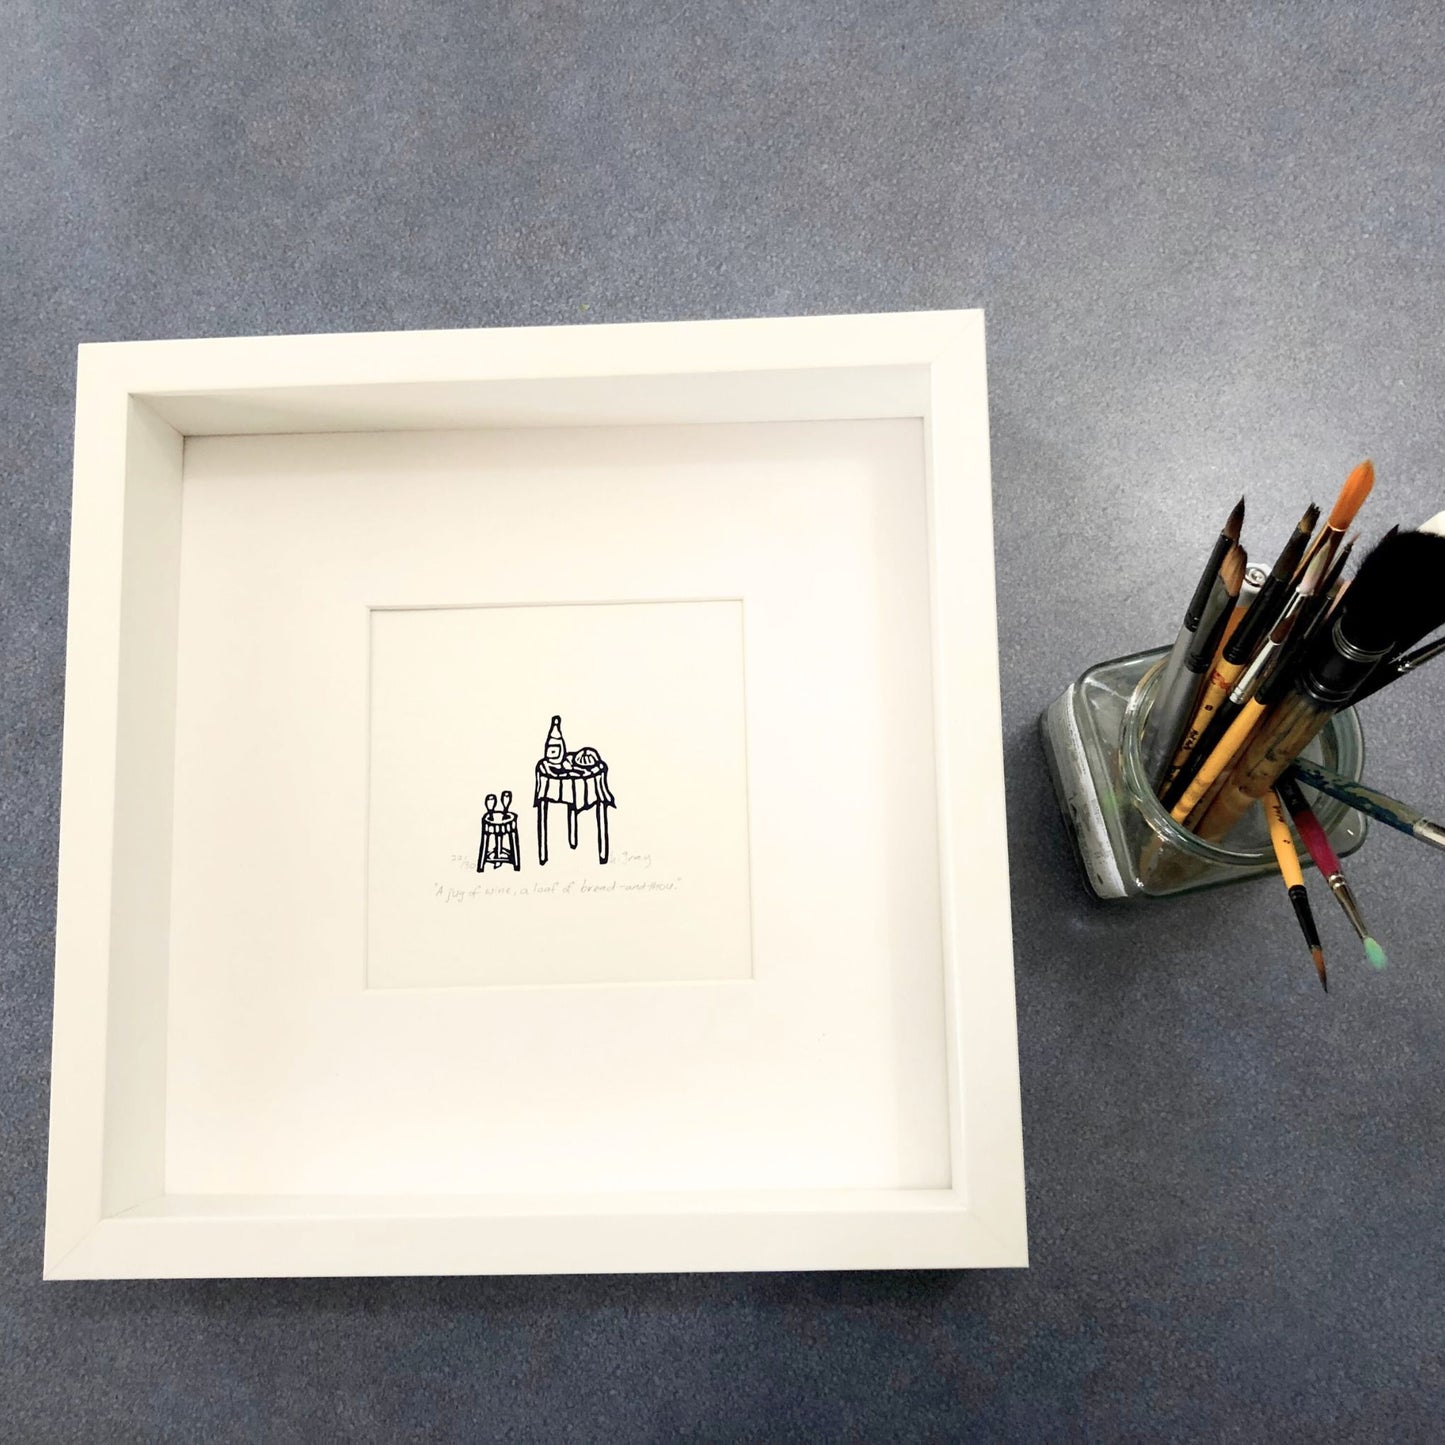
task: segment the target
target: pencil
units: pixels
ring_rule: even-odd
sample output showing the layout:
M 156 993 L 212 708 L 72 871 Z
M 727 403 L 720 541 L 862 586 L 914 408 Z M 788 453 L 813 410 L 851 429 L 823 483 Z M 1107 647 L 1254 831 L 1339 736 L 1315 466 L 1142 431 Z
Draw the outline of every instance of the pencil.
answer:
M 1157 786 L 1175 750 L 1192 699 L 1180 696 L 1184 689 L 1192 688 L 1199 679 L 1195 675 L 1187 679 L 1183 676 L 1190 653 L 1198 651 L 1196 636 L 1205 620 L 1206 611 L 1214 606 L 1225 607 L 1228 598 L 1220 597 L 1218 586 L 1220 569 L 1231 550 L 1238 543 L 1245 512 L 1245 501 L 1241 496 L 1216 540 L 1196 586 L 1158 685 L 1145 739 L 1145 761 L 1147 773 Z
M 1328 989 L 1323 950 L 1310 906 L 1299 861 L 1279 797 L 1272 790 L 1262 798 L 1269 825 L 1271 840 L 1288 893 L 1323 988 Z
M 1296 758 L 1291 769 L 1298 780 L 1345 803 L 1357 811 L 1435 848 L 1445 850 L 1445 825 L 1432 821 L 1415 808 L 1363 784 L 1352 782 L 1322 765 Z
M 1325 880 L 1361 941 L 1367 961 L 1377 969 L 1383 969 L 1387 962 L 1384 950 L 1370 934 L 1353 893 L 1344 876 L 1341 864 L 1322 826 L 1290 773 L 1286 773 L 1278 780 L 1275 791 L 1288 812 L 1318 871 Z

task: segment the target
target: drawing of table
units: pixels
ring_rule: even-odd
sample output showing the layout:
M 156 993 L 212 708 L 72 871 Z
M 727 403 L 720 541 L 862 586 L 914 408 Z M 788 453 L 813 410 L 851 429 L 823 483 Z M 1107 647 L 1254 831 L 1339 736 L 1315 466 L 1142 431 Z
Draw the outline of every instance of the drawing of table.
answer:
M 536 766 L 534 804 L 537 814 L 538 853 L 539 865 L 546 865 L 548 858 L 548 809 L 555 802 L 567 808 L 568 844 L 574 850 L 577 845 L 577 821 L 579 813 L 594 808 L 596 813 L 599 864 L 607 864 L 610 850 L 608 810 L 616 805 L 608 783 L 608 766 L 599 760 L 596 764 L 552 763 L 542 760 Z

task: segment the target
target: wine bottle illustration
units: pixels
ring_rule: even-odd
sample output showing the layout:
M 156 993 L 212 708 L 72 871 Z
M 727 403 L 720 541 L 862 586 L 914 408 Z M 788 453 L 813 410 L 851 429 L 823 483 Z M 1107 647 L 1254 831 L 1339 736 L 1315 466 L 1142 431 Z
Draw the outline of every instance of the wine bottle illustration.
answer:
M 566 744 L 562 733 L 560 715 L 553 715 L 544 749 L 544 758 L 547 763 L 554 766 L 559 766 L 563 763 L 566 753 Z

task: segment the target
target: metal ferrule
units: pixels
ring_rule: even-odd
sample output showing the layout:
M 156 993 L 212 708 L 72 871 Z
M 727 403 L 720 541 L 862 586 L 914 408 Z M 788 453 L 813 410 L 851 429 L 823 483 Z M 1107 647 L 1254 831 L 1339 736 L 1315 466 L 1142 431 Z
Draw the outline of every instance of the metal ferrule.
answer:
M 1230 696 L 1231 702 L 1240 705 L 1248 701 L 1253 694 L 1261 675 L 1279 645 L 1269 638 L 1262 645 L 1240 678 Z
M 1330 876 L 1327 880 L 1329 886 L 1338 899 L 1352 926 L 1362 941 L 1369 936 L 1368 931 L 1357 903 L 1349 886 L 1342 874 L 1337 873 Z
M 1296 913 L 1300 925 L 1307 942 L 1312 949 L 1320 947 L 1320 939 L 1308 900 L 1307 888 L 1297 885 L 1288 889 L 1288 895 Z
M 1374 664 L 1389 652 L 1389 647 L 1373 652 L 1366 651 L 1351 643 L 1342 630 L 1343 617 L 1335 623 L 1332 632 L 1332 644 L 1340 656 L 1352 662 Z
M 1299 687 L 1322 706 L 1333 710 L 1345 704 L 1362 685 L 1373 670 L 1389 654 L 1390 646 L 1370 652 L 1357 647 L 1342 632 L 1343 616 L 1334 623 L 1327 637 L 1311 649 L 1311 655 L 1299 679 Z

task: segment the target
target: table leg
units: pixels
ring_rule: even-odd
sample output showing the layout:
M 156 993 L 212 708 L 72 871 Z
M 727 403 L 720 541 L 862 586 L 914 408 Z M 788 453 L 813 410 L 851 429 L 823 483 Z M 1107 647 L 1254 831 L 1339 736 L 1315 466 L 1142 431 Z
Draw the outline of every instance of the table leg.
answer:
M 544 799 L 537 803 L 538 850 L 539 866 L 545 866 L 548 860 L 547 818 L 548 802 Z
M 479 873 L 483 872 L 485 868 L 486 844 L 487 839 L 485 831 L 483 831 L 479 848 L 476 871 Z
M 605 864 L 609 861 L 610 849 L 608 810 L 607 805 L 599 801 L 596 806 L 599 864 Z
M 518 830 L 514 821 L 509 830 L 509 843 L 511 851 L 511 859 L 514 871 L 520 871 L 520 848 Z
M 569 847 L 573 849 L 577 847 L 578 832 L 577 827 L 577 809 L 569 805 L 567 809 L 568 839 Z

